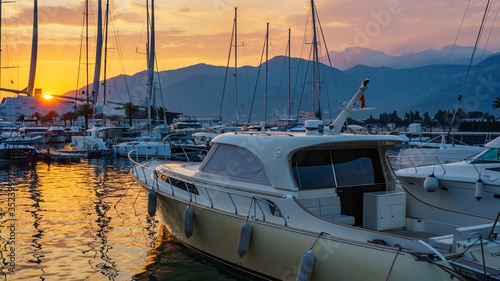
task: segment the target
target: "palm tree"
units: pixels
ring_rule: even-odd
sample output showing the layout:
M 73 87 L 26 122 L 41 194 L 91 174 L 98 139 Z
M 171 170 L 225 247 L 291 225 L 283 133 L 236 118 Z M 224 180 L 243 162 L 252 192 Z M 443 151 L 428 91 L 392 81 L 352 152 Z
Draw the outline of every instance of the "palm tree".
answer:
M 84 103 L 80 105 L 79 105 L 76 112 L 77 116 L 83 116 L 85 120 L 85 129 L 88 130 L 88 124 L 89 116 L 93 114 L 94 112 L 94 106 L 90 103 Z
M 63 121 L 64 121 L 65 126 L 67 126 L 67 122 L 69 121 L 71 126 L 73 125 L 73 121 L 75 120 L 77 116 L 76 116 L 75 112 L 71 111 L 64 113 L 60 116 L 60 120 Z
M 44 121 L 50 123 L 52 126 L 53 124 L 53 122 L 56 121 L 57 117 L 59 117 L 59 115 L 56 111 L 52 110 L 48 112 L 43 118 Z
M 496 109 L 500 108 L 500 96 L 497 96 L 493 102 L 492 105 L 493 108 Z
M 134 114 L 139 112 L 139 107 L 131 102 L 127 102 L 121 107 L 114 108 L 118 110 L 124 109 L 125 111 L 125 113 L 129 120 L 129 126 L 132 126 L 132 118 Z
M 17 118 L 16 121 L 22 122 L 22 120 L 23 122 L 26 116 L 24 114 L 20 114 Z
M 43 118 L 42 114 L 38 112 L 34 112 L 31 117 L 35 119 L 36 126 L 37 124 L 38 126 L 38 122 L 42 120 Z

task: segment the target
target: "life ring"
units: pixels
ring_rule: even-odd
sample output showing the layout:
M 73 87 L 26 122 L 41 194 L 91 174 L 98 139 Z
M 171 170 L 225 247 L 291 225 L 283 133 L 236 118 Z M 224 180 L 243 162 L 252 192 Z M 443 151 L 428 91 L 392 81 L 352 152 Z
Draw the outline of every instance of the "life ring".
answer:
M 206 137 L 204 136 L 203 136 L 200 138 L 202 142 L 205 142 L 206 141 Z

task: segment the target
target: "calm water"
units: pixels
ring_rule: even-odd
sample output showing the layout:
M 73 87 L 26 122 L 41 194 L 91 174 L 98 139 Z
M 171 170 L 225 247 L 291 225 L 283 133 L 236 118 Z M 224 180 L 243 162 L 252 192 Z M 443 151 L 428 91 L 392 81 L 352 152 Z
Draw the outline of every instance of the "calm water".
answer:
M 77 164 L 50 164 L 39 162 L 35 167 L 23 166 L 0 166 L 0 268 L 0 280 L 204 280 L 248 280 L 219 266 L 195 256 L 184 247 L 176 242 L 156 217 L 152 218 L 147 215 L 147 194 L 132 179 L 129 174 L 130 165 L 127 159 L 110 157 L 106 158 L 84 160 Z

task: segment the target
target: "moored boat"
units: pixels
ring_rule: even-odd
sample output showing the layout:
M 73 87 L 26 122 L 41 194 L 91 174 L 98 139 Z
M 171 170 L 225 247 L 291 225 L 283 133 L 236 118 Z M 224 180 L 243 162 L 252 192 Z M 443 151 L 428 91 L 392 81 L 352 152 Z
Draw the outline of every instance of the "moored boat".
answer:
M 19 162 L 32 163 L 36 162 L 37 158 L 37 151 L 34 145 L 43 141 L 43 138 L 40 136 L 33 137 L 33 138 L 21 136 L 18 131 L 11 131 L 9 137 L 0 141 L 0 162 L 5 163 L 15 163 Z
M 399 137 L 390 135 L 336 134 L 341 126 L 332 126 L 332 131 L 323 128 L 322 120 L 306 121 L 306 133 L 276 132 L 239 132 L 222 134 L 213 139 L 213 146 L 202 163 L 181 163 L 152 160 L 136 164 L 132 169 L 131 175 L 150 192 L 148 210 L 152 216 L 157 211 L 169 230 L 179 241 L 195 251 L 243 271 L 268 279 L 327 280 L 453 280 L 461 278 L 442 252 L 426 243 L 429 233 L 406 230 L 406 193 L 398 185 L 387 156 L 389 149 L 402 141 Z M 349 104 L 333 123 L 337 125 L 344 122 L 351 105 L 355 103 L 368 84 L 366 79 Z
M 131 172 L 138 181 L 157 195 L 152 201 L 157 200 L 159 214 L 172 234 L 180 241 L 196 251 L 263 278 L 292 279 L 305 269 L 301 262 L 303 255 L 314 256 L 314 269 L 308 277 L 314 280 L 451 280 L 452 267 L 440 253 L 419 239 L 394 235 L 376 229 L 400 229 L 404 227 L 405 193 L 395 187 L 395 178 L 388 174 L 388 163 L 383 156 L 392 145 L 400 141 L 396 136 L 350 136 L 313 134 L 227 133 L 214 138 L 214 147 L 201 164 L 171 163 L 159 165 L 151 161 L 135 167 Z M 378 220 L 375 215 L 379 205 L 363 206 L 363 196 L 369 196 L 393 201 L 390 222 Z
M 414 167 L 396 170 L 396 174 L 403 188 L 416 199 L 425 203 L 425 204 L 459 213 L 464 213 L 493 220 L 500 211 L 500 136 L 485 145 L 486 150 L 472 158 L 462 161 L 445 164 L 439 164 Z
M 447 137 L 443 135 L 439 137 L 442 141 L 438 142 L 426 142 L 410 143 L 409 147 L 402 148 L 398 154 L 395 164 L 397 168 L 404 168 L 436 164 L 443 164 L 461 161 L 474 156 L 485 150 L 484 146 L 475 146 L 452 142 L 446 142 Z

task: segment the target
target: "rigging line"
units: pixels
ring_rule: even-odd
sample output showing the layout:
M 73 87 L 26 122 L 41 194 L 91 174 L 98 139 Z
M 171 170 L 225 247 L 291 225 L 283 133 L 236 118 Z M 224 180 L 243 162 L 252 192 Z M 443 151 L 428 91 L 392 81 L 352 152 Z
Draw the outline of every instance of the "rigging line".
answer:
M 324 44 L 330 68 L 331 68 L 331 70 L 335 85 L 337 92 L 339 96 L 339 100 L 341 100 L 342 97 L 340 91 L 334 71 L 332 62 L 330 54 L 327 46 L 326 41 L 320 20 L 320 19 L 318 14 L 316 10 L 316 18 L 317 18 L 320 29 L 320 30 Z
M 491 28 L 488 34 L 487 40 L 486 41 L 485 46 L 481 55 L 481 62 L 484 57 L 486 49 L 487 44 L 488 45 L 491 35 L 492 32 L 494 28 L 496 21 L 498 15 L 500 10 L 500 4 L 499 4 L 492 23 Z
M 262 50 L 261 57 L 258 69 L 255 86 L 254 85 L 254 90 L 250 108 L 249 116 L 247 122 L 248 123 L 250 123 L 250 121 L 252 114 L 255 97 L 255 96 L 257 92 L 257 87 L 260 75 L 261 68 L 264 55 L 264 51 L 266 48 L 266 43 L 264 39 L 264 44 Z M 267 33 L 266 35 L 266 39 L 267 39 Z
M 79 82 L 81 67 L 82 54 L 83 46 L 83 36 L 81 36 L 80 48 L 79 55 L 77 73 L 77 78 L 75 90 L 75 96 L 74 109 L 76 112 L 76 99 L 78 98 L 79 90 Z M 83 34 L 83 32 L 85 24 L 85 15 L 83 18 L 82 29 L 81 34 Z
M 307 31 L 308 29 L 310 12 L 307 13 L 306 21 L 304 25 L 303 39 L 302 40 L 303 44 L 301 44 L 301 50 L 300 48 L 299 58 L 303 58 L 304 54 L 305 46 L 307 43 Z M 295 79 L 294 88 L 293 86 L 294 91 L 292 96 L 292 100 L 295 100 L 295 98 L 297 91 L 297 86 L 299 82 L 299 77 L 300 71 L 304 62 L 304 59 L 300 59 L 297 66 L 297 70 L 295 73 Z M 300 92 L 299 105 L 298 103 L 296 119 L 298 120 L 303 98 L 305 86 L 305 81 L 303 81 L 302 89 Z M 306 65 L 306 69 L 305 76 L 307 75 L 308 63 Z M 310 55 L 309 53 L 309 57 L 310 59 Z
M 231 36 L 230 47 L 229 49 L 227 62 L 224 80 L 223 88 L 222 93 L 221 102 L 219 110 L 219 122 L 223 121 L 222 120 L 222 113 L 223 103 L 225 95 L 227 81 L 229 69 L 230 60 L 232 53 L 233 44 L 235 28 L 235 24 L 233 22 L 233 27 L 231 32 Z
M 307 75 L 309 70 L 309 66 L 311 63 L 312 62 L 308 60 L 306 64 L 306 66 L 304 78 L 303 82 L 302 89 L 299 101 L 299 105 L 297 109 L 297 120 L 300 114 L 300 111 L 302 104 L 303 97 L 305 93 L 305 89 L 307 84 Z M 312 53 L 312 47 L 310 50 L 310 53 Z
M 472 53 L 469 63 L 465 78 L 463 83 L 462 88 L 460 93 L 463 93 L 464 88 L 470 71 L 479 42 L 480 39 L 484 28 L 485 21 L 487 17 L 488 11 L 490 7 L 491 0 L 488 0 L 487 4 L 486 5 L 482 20 L 476 40 Z
M 459 106 L 464 90 L 471 68 L 477 48 L 478 47 L 481 36 L 484 29 L 484 26 L 490 7 L 491 0 L 488 0 L 485 9 L 481 23 L 475 43 L 471 56 L 467 70 L 462 86 L 460 93 L 458 96 L 458 100 L 457 109 L 454 113 L 449 127 L 447 135 L 447 139 L 449 139 L 451 133 L 451 129 L 453 125 Z
M 470 5 L 470 0 L 468 2 L 465 10 L 457 33 L 449 55 L 447 64 L 448 66 L 451 61 L 451 59 L 458 40 L 461 30 L 465 21 L 466 16 Z M 431 110 L 433 109 L 436 103 L 437 98 L 439 95 L 439 90 L 434 97 L 434 98 L 431 105 Z M 426 125 L 428 124 L 429 120 L 426 120 Z M 444 80 L 444 78 L 441 79 Z
M 117 51 L 120 62 L 120 66 L 122 71 L 122 73 L 126 73 L 125 71 L 123 53 L 120 42 L 121 42 L 119 31 L 119 30 L 116 26 L 116 18 L 113 14 L 112 19 L 112 23 L 114 31 L 115 37 L 114 36 Z M 125 84 L 125 89 L 129 98 L 130 101 L 132 101 L 131 95 L 128 83 L 128 79 L 124 75 L 123 77 Z M 116 7 L 113 1 L 113 10 L 116 11 Z
M 495 16 L 493 20 L 492 25 L 489 31 L 484 48 L 483 49 L 480 57 L 478 61 L 479 61 L 478 65 L 475 67 L 477 67 L 477 71 L 475 72 L 474 77 L 472 80 L 472 81 L 476 81 L 477 79 L 479 68 L 484 58 L 484 57 L 486 50 L 486 46 L 488 45 L 490 37 L 494 27 L 496 20 L 498 14 L 500 9 L 500 5 L 499 3 Z M 470 82 L 468 91 L 470 91 L 473 86 Z
M 154 58 L 156 66 L 157 80 L 157 84 L 160 96 L 162 107 L 165 109 L 165 103 L 162 90 L 160 74 L 159 66 L 156 54 L 155 54 Z M 166 125 L 166 111 L 167 110 L 163 110 L 163 114 L 162 118 L 164 119 Z M 156 117 L 159 118 L 159 110 L 156 110 Z M 156 95 L 155 91 L 154 90 L 153 93 L 155 93 L 155 97 Z M 154 87 L 154 82 L 153 85 Z
M 281 99 L 279 94 L 280 94 L 283 84 L 283 83 L 285 72 L 287 61 L 287 60 L 288 59 L 284 58 L 281 71 L 280 80 L 278 90 L 279 88 L 278 94 L 276 98 L 276 99 L 279 105 L 280 99 Z M 286 49 L 285 54 L 288 54 L 288 43 Z

